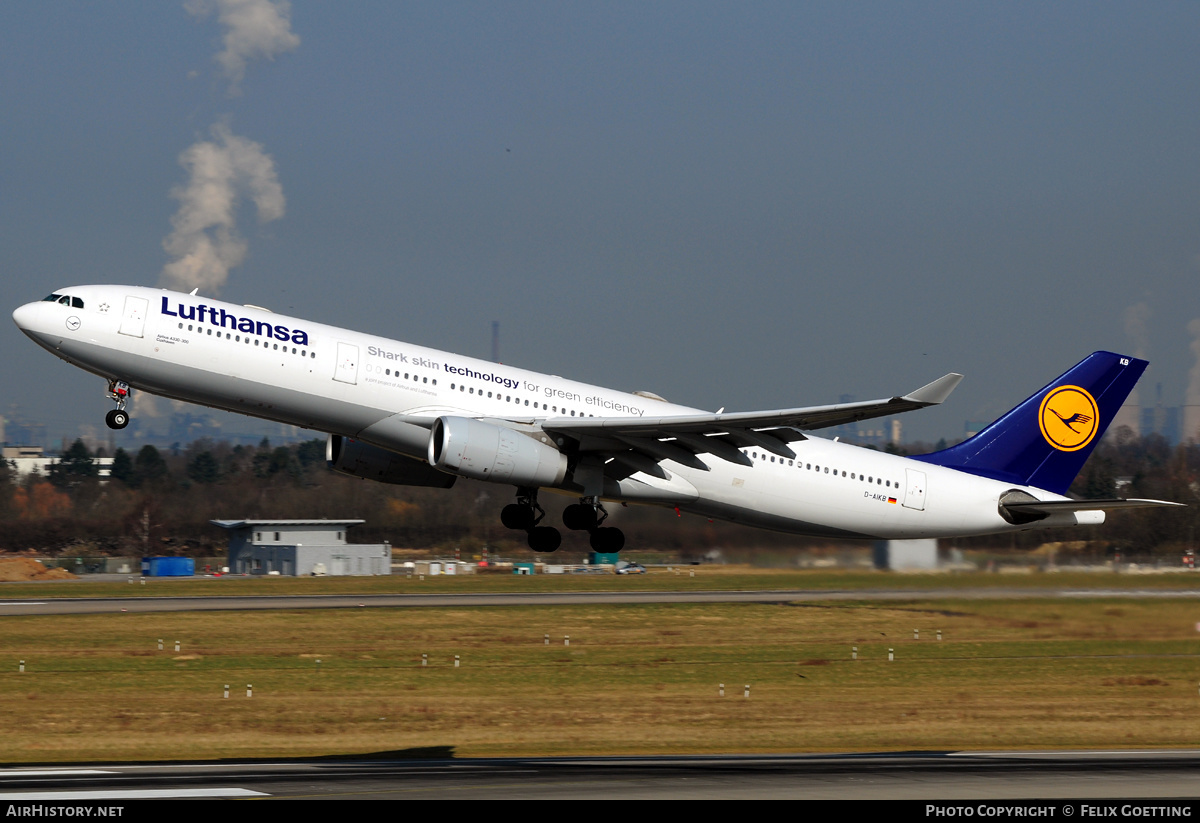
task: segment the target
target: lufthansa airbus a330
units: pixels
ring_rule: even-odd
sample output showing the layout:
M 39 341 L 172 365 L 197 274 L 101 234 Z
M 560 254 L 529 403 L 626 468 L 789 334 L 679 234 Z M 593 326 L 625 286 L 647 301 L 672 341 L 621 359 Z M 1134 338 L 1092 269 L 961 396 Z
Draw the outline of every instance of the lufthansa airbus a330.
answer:
M 128 425 L 127 401 L 132 389 L 326 432 L 328 462 L 335 471 L 383 482 L 449 488 L 459 476 L 514 486 L 516 500 L 500 512 L 504 526 L 527 533 L 530 549 L 550 553 L 561 544 L 559 529 L 546 525 L 537 494 L 543 488 L 579 498 L 563 512 L 567 529 L 587 531 L 594 550 L 619 552 L 626 538 L 606 521 L 603 500 L 660 505 L 714 518 L 804 535 L 895 539 L 978 535 L 1035 528 L 1099 524 L 1109 509 L 1178 504 L 1148 500 L 1073 500 L 1065 492 L 1147 366 L 1146 361 L 1109 352 L 1094 352 L 967 441 L 928 455 L 902 457 L 811 436 L 811 431 L 941 404 L 962 378 L 951 373 L 907 394 L 873 401 L 753 412 L 711 413 L 670 403 L 651 393 L 617 391 L 272 313 L 266 309 L 143 287 L 101 285 L 66 288 L 14 310 L 14 321 L 26 335 L 57 357 L 106 379 L 115 406 L 105 420 L 115 430 Z

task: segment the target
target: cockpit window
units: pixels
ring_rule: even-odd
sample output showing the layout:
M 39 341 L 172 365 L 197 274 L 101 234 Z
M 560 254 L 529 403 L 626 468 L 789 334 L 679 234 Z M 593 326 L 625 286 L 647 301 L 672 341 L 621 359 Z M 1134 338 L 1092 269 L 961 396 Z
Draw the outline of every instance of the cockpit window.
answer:
M 84 308 L 84 303 L 81 298 L 54 293 L 44 298 L 42 302 L 55 302 L 67 306 L 80 309 Z

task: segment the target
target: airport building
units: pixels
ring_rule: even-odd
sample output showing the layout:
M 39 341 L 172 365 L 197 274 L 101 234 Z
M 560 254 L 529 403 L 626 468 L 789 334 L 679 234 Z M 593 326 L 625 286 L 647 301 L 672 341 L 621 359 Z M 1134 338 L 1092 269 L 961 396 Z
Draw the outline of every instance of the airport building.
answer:
M 906 540 L 882 540 L 875 543 L 873 549 L 873 559 L 875 567 L 879 569 L 897 571 L 921 571 L 934 570 L 939 567 L 938 546 L 938 539 L 908 539 Z
M 349 544 L 346 538 L 348 527 L 366 522 L 362 520 L 323 520 L 211 520 L 214 525 L 229 530 L 228 565 L 231 573 L 263 575 L 273 574 L 291 576 L 327 575 L 336 576 L 383 575 L 391 573 L 391 544 Z
M 34 472 L 42 477 L 48 477 L 52 466 L 60 461 L 59 457 L 45 454 L 41 447 L 6 447 L 2 448 L 2 459 L 10 463 L 15 471 L 17 478 L 21 479 Z M 90 460 L 98 469 L 97 475 L 100 480 L 107 480 L 111 473 L 113 457 L 94 457 Z

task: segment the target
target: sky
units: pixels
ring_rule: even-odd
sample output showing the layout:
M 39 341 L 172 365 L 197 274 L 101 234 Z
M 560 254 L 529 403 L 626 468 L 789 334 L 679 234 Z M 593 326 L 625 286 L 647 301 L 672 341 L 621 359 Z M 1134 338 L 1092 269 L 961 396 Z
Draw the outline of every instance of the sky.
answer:
M 711 410 L 772 409 L 903 394 L 951 370 L 967 376 L 945 406 L 904 415 L 905 439 L 957 438 L 967 420 L 992 420 L 1096 348 L 1147 357 L 1152 363 L 1139 388 L 1142 403 L 1200 401 L 1200 4 L 1188 2 L 842 2 L 292 2 L 201 0 L 182 2 L 0 3 L 0 291 L 10 309 L 71 284 L 165 285 L 471 356 L 490 357 L 492 321 L 500 321 L 503 362 Z M 0 324 L 0 373 L 11 392 L 0 413 L 45 421 L 52 439 L 103 429 L 104 382 L 52 358 L 7 322 Z

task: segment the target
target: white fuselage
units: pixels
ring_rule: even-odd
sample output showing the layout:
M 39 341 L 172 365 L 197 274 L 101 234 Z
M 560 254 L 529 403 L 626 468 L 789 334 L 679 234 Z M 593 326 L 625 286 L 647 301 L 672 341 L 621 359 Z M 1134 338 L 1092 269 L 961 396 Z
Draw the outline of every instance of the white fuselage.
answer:
M 40 301 L 20 307 L 13 316 L 29 336 L 64 360 L 109 379 L 121 380 L 150 393 L 373 442 L 414 457 L 425 458 L 426 422 L 444 415 L 495 420 L 536 431 L 547 420 L 577 417 L 663 417 L 697 414 L 696 409 L 543 374 L 200 297 L 141 287 L 87 286 L 62 290 L 83 303 L 82 307 Z M 675 506 L 688 512 L 792 533 L 887 538 L 957 536 L 1102 522 L 1103 512 L 1063 513 L 1027 526 L 1010 525 L 998 511 L 1000 495 L 1019 488 L 1043 500 L 1066 499 L 1048 492 L 1009 484 L 898 456 L 809 436 L 791 444 L 797 459 L 785 459 L 753 447 L 740 449 L 752 460 L 749 466 L 708 458 L 709 471 L 664 460 L 666 479 L 640 473 L 604 485 L 605 498 Z

